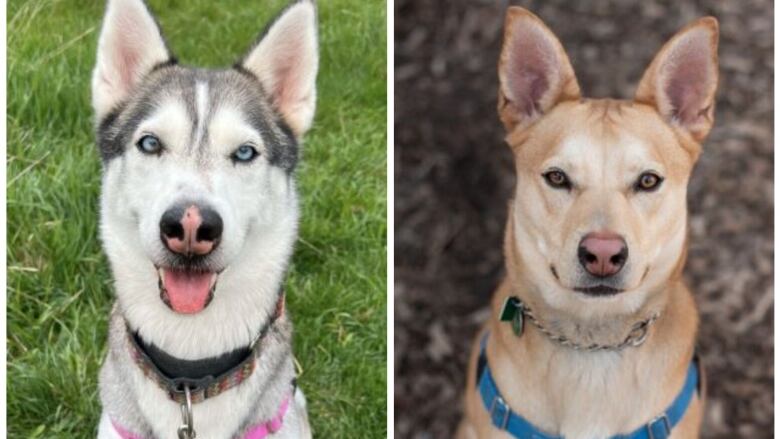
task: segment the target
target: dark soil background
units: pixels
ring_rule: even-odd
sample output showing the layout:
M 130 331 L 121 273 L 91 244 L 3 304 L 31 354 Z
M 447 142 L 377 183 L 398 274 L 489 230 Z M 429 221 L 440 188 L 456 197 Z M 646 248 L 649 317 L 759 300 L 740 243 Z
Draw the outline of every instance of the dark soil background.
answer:
M 487 304 L 504 268 L 501 246 L 507 202 L 514 183 L 512 162 L 495 109 L 497 84 L 496 63 L 507 2 L 467 0 L 395 0 L 395 433 L 400 438 L 450 438 L 459 419 L 467 353 L 478 325 L 487 318 Z M 516 2 L 537 13 L 563 41 L 586 97 L 631 97 L 642 73 L 662 44 L 685 23 L 703 15 L 715 15 L 721 24 L 720 77 L 716 121 L 691 182 L 689 197 L 691 216 L 691 246 L 686 273 L 701 312 L 700 347 L 708 374 L 708 401 L 703 436 L 707 438 L 770 438 L 773 434 L 773 3 L 767 0 L 721 1 L 596 0 L 592 1 L 545 0 Z

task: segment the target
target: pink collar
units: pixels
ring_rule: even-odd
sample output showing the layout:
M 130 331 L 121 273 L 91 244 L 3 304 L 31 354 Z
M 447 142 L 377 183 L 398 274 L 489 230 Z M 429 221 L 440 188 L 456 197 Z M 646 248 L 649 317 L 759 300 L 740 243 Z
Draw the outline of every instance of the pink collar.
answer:
M 283 419 L 289 407 L 290 396 L 288 396 L 281 404 L 275 416 L 269 420 L 256 425 L 249 429 L 242 439 L 264 439 L 281 429 L 283 423 Z M 115 430 L 122 439 L 146 439 L 129 431 L 112 420 L 112 424 Z

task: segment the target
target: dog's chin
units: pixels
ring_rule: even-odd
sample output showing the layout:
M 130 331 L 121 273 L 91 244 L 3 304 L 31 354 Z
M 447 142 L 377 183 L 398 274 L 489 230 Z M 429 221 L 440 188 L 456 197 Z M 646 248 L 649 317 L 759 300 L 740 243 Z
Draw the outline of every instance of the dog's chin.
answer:
M 206 309 L 214 298 L 219 272 L 215 271 L 177 266 L 177 267 L 157 267 L 159 295 L 162 302 L 175 313 L 191 315 L 200 313 Z
M 617 283 L 613 281 L 605 281 L 601 282 L 595 279 L 572 286 L 565 285 L 556 270 L 554 265 L 550 265 L 550 271 L 555 281 L 562 288 L 573 292 L 579 297 L 589 299 L 606 299 L 618 297 L 628 290 L 623 287 L 622 283 Z
M 604 298 L 616 296 L 626 291 L 625 290 L 607 285 L 599 284 L 600 285 L 588 286 L 582 286 L 574 287 L 573 290 L 575 292 L 590 298 Z

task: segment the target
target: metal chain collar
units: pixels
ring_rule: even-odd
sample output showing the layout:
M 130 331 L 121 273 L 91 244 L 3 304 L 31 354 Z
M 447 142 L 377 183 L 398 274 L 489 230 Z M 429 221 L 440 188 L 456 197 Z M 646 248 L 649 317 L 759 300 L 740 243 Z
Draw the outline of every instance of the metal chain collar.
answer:
M 506 301 L 501 312 L 501 320 L 510 320 L 509 315 L 512 314 L 511 318 L 514 331 L 518 336 L 522 334 L 523 317 L 527 317 L 536 328 L 552 340 L 561 345 L 575 350 L 588 351 L 618 351 L 628 347 L 638 347 L 646 341 L 650 327 L 659 317 L 660 313 L 656 312 L 649 317 L 634 324 L 625 339 L 619 343 L 615 344 L 603 344 L 595 343 L 585 345 L 572 340 L 563 335 L 553 333 L 542 325 L 528 306 L 517 297 L 511 295 Z M 509 307 L 514 307 L 515 311 L 508 310 Z

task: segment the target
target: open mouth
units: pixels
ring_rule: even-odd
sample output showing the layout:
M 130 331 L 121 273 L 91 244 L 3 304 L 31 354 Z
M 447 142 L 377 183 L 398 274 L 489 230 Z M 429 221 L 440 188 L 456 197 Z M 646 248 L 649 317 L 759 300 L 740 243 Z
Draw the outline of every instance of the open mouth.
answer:
M 197 314 L 206 308 L 213 298 L 218 276 L 218 272 L 175 268 L 158 268 L 160 299 L 175 312 L 183 314 Z
M 597 286 L 583 287 L 575 287 L 574 290 L 581 293 L 585 294 L 589 296 L 598 297 L 613 296 L 620 293 L 624 291 L 624 290 L 612 287 L 605 285 L 595 285 Z

